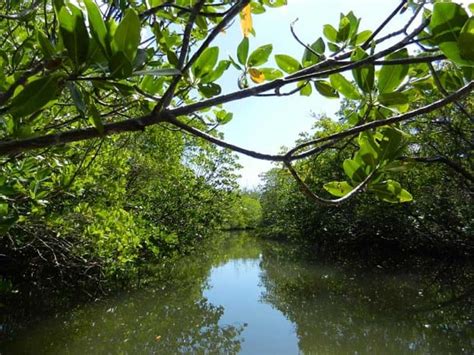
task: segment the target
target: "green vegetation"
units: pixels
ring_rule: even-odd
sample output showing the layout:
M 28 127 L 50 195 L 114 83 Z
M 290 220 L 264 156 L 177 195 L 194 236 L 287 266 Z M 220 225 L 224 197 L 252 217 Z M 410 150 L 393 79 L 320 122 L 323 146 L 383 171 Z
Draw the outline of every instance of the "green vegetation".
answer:
M 258 227 L 261 221 L 262 213 L 259 193 L 255 191 L 243 191 L 239 193 L 229 205 L 227 220 L 224 224 L 223 229 L 232 230 L 254 229 Z
M 301 60 L 280 52 L 274 56 L 272 43 L 255 48 L 249 36 L 255 34 L 251 17 L 287 4 L 287 0 L 129 1 L 8 0 L 0 5 L 0 219 L 2 276 L 0 288 L 10 291 L 20 284 L 56 286 L 61 283 L 73 291 L 103 280 L 124 281 L 137 274 L 143 263 L 185 253 L 214 229 L 255 227 L 260 217 L 260 205 L 254 194 L 237 194 L 234 151 L 285 165 L 269 172 L 261 199 L 264 226 L 270 234 L 331 244 L 338 240 L 349 242 L 369 234 L 375 240 L 411 238 L 409 243 L 448 245 L 463 251 L 472 248 L 472 212 L 469 208 L 473 177 L 470 156 L 472 149 L 472 100 L 474 56 L 473 10 L 451 2 L 404 0 L 378 29 L 360 30 L 361 19 L 352 12 L 341 15 L 337 28 L 324 24 L 323 36 L 303 47 Z M 293 94 L 345 98 L 339 122 L 321 120 L 314 135 L 307 134 L 292 148 L 278 155 L 259 153 L 225 142 L 218 128 L 234 118 L 222 105 L 259 95 L 287 96 Z M 235 45 L 235 55 L 225 59 L 213 41 L 239 15 L 244 39 Z M 405 28 L 382 38 L 379 33 L 396 15 L 409 9 L 414 13 Z M 219 82 L 224 72 L 233 70 L 241 90 L 223 94 Z M 299 193 L 300 188 L 313 202 Z
M 435 117 L 426 117 L 426 121 L 433 119 L 439 120 L 436 126 L 426 127 L 424 122 L 410 123 L 399 128 L 411 133 L 394 164 L 385 173 L 387 181 L 399 181 L 402 186 L 406 186 L 414 197 L 414 201 L 408 204 L 394 204 L 391 197 L 379 193 L 379 201 L 366 193 L 359 194 L 344 204 L 337 206 L 316 205 L 306 196 L 298 192 L 301 187 L 284 168 L 275 168 L 266 173 L 261 200 L 263 213 L 262 232 L 267 237 L 290 239 L 303 244 L 310 244 L 325 251 L 321 254 L 339 255 L 354 251 L 360 256 L 367 256 L 367 252 L 375 259 L 410 251 L 440 255 L 457 255 L 472 254 L 474 250 L 472 236 L 474 231 L 472 201 L 472 189 L 473 179 L 469 155 L 472 148 L 472 132 L 468 118 L 453 109 L 444 109 Z M 357 145 L 350 142 L 344 147 L 325 151 L 316 158 L 300 162 L 295 167 L 304 174 L 306 185 L 321 196 L 335 192 L 325 182 L 331 180 L 343 180 L 345 175 L 337 167 L 354 161 L 360 154 Z M 322 117 L 318 117 L 312 140 L 343 130 L 348 123 L 343 115 L 338 122 Z M 463 103 L 472 110 L 472 99 Z

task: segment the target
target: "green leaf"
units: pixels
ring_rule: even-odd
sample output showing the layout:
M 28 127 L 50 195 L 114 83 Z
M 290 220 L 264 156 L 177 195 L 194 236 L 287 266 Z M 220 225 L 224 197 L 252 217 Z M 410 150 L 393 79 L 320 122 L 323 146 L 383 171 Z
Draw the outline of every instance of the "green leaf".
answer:
M 204 83 L 213 82 L 219 79 L 223 74 L 229 67 L 231 63 L 230 61 L 226 60 L 222 60 L 212 72 L 202 77 L 202 78 L 201 82 Z
M 328 45 L 329 50 L 333 52 L 337 52 L 341 50 L 341 49 L 342 48 L 337 45 L 333 43 L 330 42 L 326 45 Z
M 210 97 L 216 96 L 220 94 L 222 90 L 220 86 L 214 83 L 209 83 L 205 84 L 199 84 L 198 87 L 199 91 L 207 98 L 212 98 Z
M 9 111 L 13 116 L 17 118 L 29 115 L 36 112 L 41 109 L 58 96 L 60 92 L 59 87 L 59 82 L 60 76 L 56 75 L 50 75 L 35 80 L 28 83 L 20 93 L 12 99 L 11 106 Z
M 369 39 L 372 34 L 372 31 L 368 30 L 364 30 L 366 31 L 363 31 L 356 35 L 355 45 L 360 45 L 364 43 Z
M 135 10 L 130 8 L 125 11 L 125 15 L 115 31 L 112 41 L 111 47 L 114 54 L 121 52 L 125 55 L 128 60 L 132 63 L 136 55 L 138 47 L 140 43 L 140 39 L 141 23 L 138 15 Z
M 457 42 L 444 42 L 439 45 L 440 50 L 445 54 L 447 58 L 448 58 L 455 63 L 461 66 L 465 66 L 472 67 L 474 66 L 474 62 L 473 60 L 469 60 L 462 57 L 460 48 Z
M 361 19 L 356 17 L 352 11 L 350 11 L 346 16 L 347 19 L 348 17 L 350 24 L 350 29 L 348 39 L 351 39 L 351 43 L 355 43 L 354 42 L 356 38 L 357 32 L 358 31 Z
M 337 30 L 331 25 L 329 24 L 327 24 L 323 26 L 323 33 L 326 38 L 330 41 L 332 42 L 336 42 L 336 41 L 338 34 Z
M 237 49 L 237 56 L 239 63 L 245 66 L 248 57 L 249 49 L 249 41 L 248 37 L 244 37 L 242 41 L 240 43 Z
M 111 58 L 109 62 L 110 76 L 116 78 L 126 78 L 132 75 L 133 69 L 132 63 L 128 59 L 123 52 L 116 52 Z
M 347 98 L 350 99 L 355 99 L 353 100 L 361 99 L 361 95 L 352 83 L 351 83 L 342 75 L 338 73 L 330 75 L 330 80 L 332 87 L 336 89 L 336 90 Z
M 9 207 L 8 203 L 0 202 L 0 217 L 3 217 L 7 216 L 9 211 Z
M 406 190 L 401 187 L 400 183 L 392 180 L 388 180 L 383 182 L 369 185 L 369 191 L 375 193 L 377 197 L 383 201 L 391 203 L 400 203 L 409 202 L 413 200 L 412 195 Z
M 95 105 L 91 104 L 89 108 L 89 122 L 102 134 L 104 131 L 104 129 L 101 116 L 98 110 Z
M 343 163 L 343 167 L 344 171 L 349 178 L 353 181 L 357 183 L 361 182 L 365 179 L 366 175 L 364 172 L 364 168 L 361 164 L 361 162 L 359 162 L 353 159 L 346 159 Z
M 369 94 L 372 90 L 374 85 L 374 74 L 375 70 L 373 65 L 368 64 L 354 69 L 353 68 L 352 73 L 355 81 L 361 90 Z M 351 57 L 352 61 L 356 62 L 363 59 L 368 57 L 368 55 L 365 51 L 358 47 L 354 51 Z
M 385 106 L 389 106 L 404 105 L 409 103 L 409 98 L 407 94 L 397 92 L 393 92 L 391 93 L 387 93 L 381 94 L 378 96 L 378 100 L 381 104 Z
M 69 3 L 68 6 L 63 6 L 59 12 L 58 16 L 59 26 L 64 45 L 66 47 L 68 55 L 76 66 L 78 66 L 87 61 L 89 42 L 89 37 L 82 13 L 80 9 Z
M 177 53 L 175 53 L 171 51 L 167 51 L 166 54 L 168 61 L 171 65 L 177 68 L 179 65 L 179 60 L 176 54 Z
M 106 56 L 108 54 L 106 49 L 107 47 L 107 29 L 104 22 L 102 15 L 97 5 L 91 0 L 84 0 L 87 10 L 90 27 L 92 35 L 100 45 Z
M 348 182 L 344 181 L 340 182 L 335 181 L 324 184 L 323 188 L 331 194 L 337 197 L 342 197 L 346 195 L 353 190 L 353 188 Z
M 85 104 L 83 96 L 80 90 L 74 82 L 67 82 L 66 86 L 69 90 L 74 103 L 77 109 L 81 114 L 83 116 L 85 116 L 86 112 L 86 104 Z
M 397 65 L 383 65 L 379 73 L 377 87 L 380 93 L 386 93 L 395 91 L 397 88 L 403 81 L 407 75 L 409 70 L 409 65 L 404 64 L 404 65 L 399 64 Z M 408 53 L 407 49 L 402 49 L 385 57 L 386 60 L 401 59 L 408 58 Z
M 51 43 L 49 39 L 44 32 L 38 29 L 37 32 L 37 40 L 44 55 L 46 59 L 51 59 L 55 54 L 55 49 Z
M 211 72 L 215 66 L 217 62 L 219 54 L 219 47 L 210 47 L 203 51 L 203 52 L 195 63 L 192 67 L 192 71 L 195 77 L 200 78 L 205 75 Z
M 386 127 L 381 129 L 379 133 L 381 135 L 376 139 L 379 141 L 380 153 L 380 160 L 393 160 L 398 157 L 401 153 L 404 146 L 404 132 L 398 129 L 391 127 Z
M 312 89 L 311 85 L 309 81 L 301 81 L 297 84 L 300 89 L 301 87 L 300 94 L 302 96 L 310 96 L 312 93 Z
M 325 50 L 325 44 L 322 38 L 318 38 L 310 47 L 317 55 L 316 55 L 306 48 L 303 55 L 302 62 L 304 67 L 306 67 L 315 64 L 319 62 L 321 56 L 324 54 Z
M 339 27 L 336 38 L 336 43 L 340 43 L 344 42 L 348 40 L 351 28 L 351 23 L 348 17 L 344 16 L 341 16 Z
M 264 6 L 257 2 L 252 2 L 250 3 L 251 7 L 251 13 L 256 15 L 261 14 L 266 12 Z M 242 64 L 244 64 L 243 62 Z
M 253 67 L 265 64 L 268 60 L 274 47 L 270 44 L 267 45 L 264 45 L 258 48 L 251 53 L 248 59 L 247 64 L 248 67 Z
M 229 60 L 234 68 L 235 68 L 240 71 L 244 69 L 236 62 L 235 61 L 231 56 L 229 56 Z
M 260 68 L 259 70 L 264 74 L 265 78 L 265 80 L 270 81 L 278 79 L 282 77 L 283 77 L 283 73 L 280 70 L 271 68 Z
M 458 46 L 460 50 L 460 55 L 463 59 L 470 60 L 474 61 L 474 17 L 471 17 L 465 24 L 462 29 L 459 35 L 458 42 Z
M 233 116 L 233 113 L 225 111 L 226 110 L 220 110 L 215 113 L 215 114 L 217 122 L 221 125 L 224 125 L 228 123 L 232 120 Z
M 291 74 L 301 69 L 301 65 L 300 64 L 297 60 L 290 56 L 282 54 L 277 54 L 279 55 L 275 55 L 275 59 L 276 63 L 280 69 L 289 74 Z
M 322 80 L 318 80 L 316 81 L 315 81 L 314 85 L 317 91 L 322 95 L 328 98 L 339 98 L 339 94 L 338 93 L 328 82 Z
M 287 0 L 263 0 L 263 4 L 266 6 L 273 8 L 275 8 L 287 5 Z
M 441 3 L 439 2 L 434 5 L 429 27 L 433 36 L 433 41 L 439 45 L 440 44 L 446 42 L 456 42 L 459 34 L 461 30 L 468 18 L 468 15 L 461 5 L 454 3 Z

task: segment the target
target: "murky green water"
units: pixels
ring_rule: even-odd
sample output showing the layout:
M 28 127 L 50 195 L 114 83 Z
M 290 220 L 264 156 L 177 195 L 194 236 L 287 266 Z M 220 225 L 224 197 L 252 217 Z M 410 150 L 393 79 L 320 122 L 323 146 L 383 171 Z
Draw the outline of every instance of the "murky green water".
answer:
M 157 267 L 155 278 L 142 290 L 130 292 L 47 317 L 21 330 L 10 329 L 13 339 L 0 345 L 1 354 L 229 354 L 233 353 L 254 354 L 472 354 L 474 350 L 473 296 L 474 276 L 471 270 L 454 266 L 414 263 L 412 267 L 389 271 L 384 265 L 366 272 L 363 266 L 334 266 L 307 260 L 288 245 L 274 242 L 260 242 L 246 234 L 221 236 L 208 243 L 203 251 L 164 268 Z

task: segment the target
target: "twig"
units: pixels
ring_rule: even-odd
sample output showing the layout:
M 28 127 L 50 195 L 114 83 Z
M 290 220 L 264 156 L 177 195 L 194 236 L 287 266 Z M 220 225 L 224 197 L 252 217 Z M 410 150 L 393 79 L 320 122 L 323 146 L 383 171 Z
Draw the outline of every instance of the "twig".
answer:
M 378 166 L 374 168 L 374 169 L 363 181 L 347 194 L 340 198 L 332 200 L 322 198 L 314 193 L 309 187 L 301 178 L 292 165 L 290 161 L 283 162 L 299 185 L 302 191 L 310 198 L 318 203 L 322 204 L 327 205 L 337 206 L 347 201 L 353 197 L 357 193 L 361 191 L 369 182 L 374 175 L 378 168 Z

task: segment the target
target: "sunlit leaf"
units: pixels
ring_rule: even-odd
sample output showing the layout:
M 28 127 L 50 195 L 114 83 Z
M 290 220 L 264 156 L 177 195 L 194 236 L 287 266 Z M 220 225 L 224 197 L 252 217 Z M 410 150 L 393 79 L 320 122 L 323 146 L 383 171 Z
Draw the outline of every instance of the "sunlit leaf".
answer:
M 342 197 L 346 195 L 353 190 L 353 188 L 348 182 L 344 181 L 340 182 L 334 181 L 335 182 L 331 182 L 324 184 L 324 189 L 333 195 L 337 197 Z
M 315 81 L 314 85 L 317 91 L 322 95 L 329 98 L 339 98 L 339 94 L 338 93 L 331 85 L 331 84 L 325 81 L 321 80 L 316 80 L 318 81 Z
M 219 54 L 219 47 L 209 47 L 201 54 L 199 58 L 192 67 L 193 75 L 198 78 L 207 74 L 211 72 L 215 66 L 217 62 Z
M 264 45 L 258 48 L 251 53 L 247 61 L 247 66 L 252 67 L 259 66 L 265 64 L 268 60 L 274 47 L 270 44 L 267 45 Z
M 375 70 L 373 65 L 367 64 L 366 65 L 357 67 L 352 70 L 352 74 L 356 83 L 363 92 L 368 93 L 372 91 L 374 84 L 374 76 Z M 362 60 L 368 57 L 368 55 L 365 51 L 360 48 L 356 48 L 351 56 L 351 60 L 355 62 Z
M 97 5 L 91 0 L 84 0 L 87 9 L 89 22 L 92 35 L 97 40 L 104 52 L 104 54 L 107 54 L 107 29 L 104 22 L 102 15 Z
M 130 62 L 135 58 L 140 41 L 140 37 L 141 25 L 138 15 L 135 10 L 131 9 L 127 9 L 124 17 L 120 23 L 115 31 L 112 42 L 112 49 L 114 53 L 121 52 L 125 55 Z
M 237 48 L 237 58 L 240 64 L 245 65 L 247 61 L 249 50 L 249 41 L 248 37 L 244 37 L 240 43 Z
M 240 14 L 240 23 L 242 32 L 244 37 L 249 37 L 253 30 L 253 25 L 251 9 L 251 4 L 247 4 L 242 10 Z
M 330 75 L 330 78 L 331 86 L 347 98 L 356 100 L 361 98 L 361 95 L 353 84 L 348 81 L 344 76 L 338 73 Z
M 82 12 L 80 9 L 69 3 L 68 6 L 63 6 L 59 12 L 58 17 L 62 39 L 65 47 L 66 47 L 68 55 L 77 67 L 82 64 L 87 60 L 89 44 L 89 37 Z
M 403 82 L 407 75 L 409 70 L 409 65 L 405 64 L 398 64 L 396 65 L 383 65 L 379 73 L 377 87 L 380 93 L 386 93 L 395 91 L 402 82 Z M 408 58 L 408 53 L 407 49 L 402 49 L 385 57 L 386 60 L 401 59 Z
M 279 68 L 283 70 L 285 72 L 289 74 L 293 73 L 301 69 L 301 66 L 299 62 L 291 56 L 282 54 L 278 54 L 276 55 L 275 56 L 275 60 Z
M 18 95 L 13 98 L 9 112 L 15 117 L 20 117 L 29 115 L 41 109 L 58 96 L 60 92 L 60 86 L 59 84 L 60 76 L 56 75 L 50 75 L 35 80 L 27 84 L 23 90 Z

